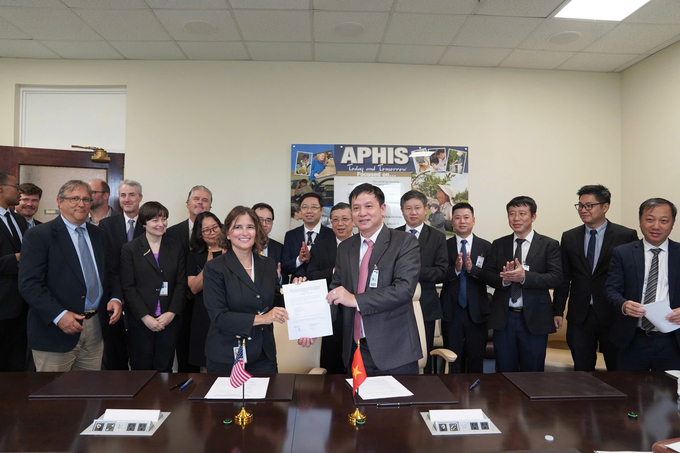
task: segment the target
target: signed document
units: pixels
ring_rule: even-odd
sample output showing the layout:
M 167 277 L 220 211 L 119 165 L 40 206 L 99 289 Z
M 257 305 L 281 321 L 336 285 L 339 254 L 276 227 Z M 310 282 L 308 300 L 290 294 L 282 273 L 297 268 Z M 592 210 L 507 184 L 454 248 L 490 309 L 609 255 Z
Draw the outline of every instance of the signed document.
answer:
M 314 338 L 332 335 L 333 333 L 330 307 L 326 299 L 328 292 L 326 280 L 322 279 L 296 284 L 283 285 L 283 291 L 285 307 L 289 315 L 288 326 L 289 340 L 295 340 L 305 337 Z

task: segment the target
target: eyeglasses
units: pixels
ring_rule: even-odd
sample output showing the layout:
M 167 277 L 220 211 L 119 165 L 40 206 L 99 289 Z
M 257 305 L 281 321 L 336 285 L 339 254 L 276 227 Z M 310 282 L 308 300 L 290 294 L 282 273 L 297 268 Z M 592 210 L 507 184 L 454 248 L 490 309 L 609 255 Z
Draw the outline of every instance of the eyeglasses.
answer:
M 332 224 L 344 223 L 348 223 L 352 221 L 352 219 L 348 217 L 343 217 L 341 218 L 332 218 L 331 221 Z
M 68 201 L 71 206 L 77 206 L 81 201 L 85 205 L 89 205 L 92 203 L 92 199 L 87 197 L 83 198 L 77 197 L 62 197 L 61 200 L 66 201 Z
M 322 208 L 321 207 L 317 205 L 307 206 L 309 205 L 303 205 L 299 208 L 303 211 L 308 211 L 306 210 L 313 211 L 317 211 Z
M 262 218 L 261 217 L 259 218 L 262 223 L 268 225 L 272 225 L 273 223 L 273 219 L 266 218 L 268 219 Z
M 221 229 L 219 225 L 214 225 L 213 227 L 202 229 L 201 232 L 202 234 L 215 233 L 216 233 L 222 230 Z
M 19 185 L 5 184 L 0 184 L 0 185 L 5 186 L 12 187 L 18 190 L 20 189 L 20 186 Z
M 592 210 L 594 206 L 606 204 L 602 202 L 602 203 L 583 204 L 579 203 L 575 204 L 574 207 L 575 207 L 577 211 L 584 209 L 587 211 L 591 211 Z

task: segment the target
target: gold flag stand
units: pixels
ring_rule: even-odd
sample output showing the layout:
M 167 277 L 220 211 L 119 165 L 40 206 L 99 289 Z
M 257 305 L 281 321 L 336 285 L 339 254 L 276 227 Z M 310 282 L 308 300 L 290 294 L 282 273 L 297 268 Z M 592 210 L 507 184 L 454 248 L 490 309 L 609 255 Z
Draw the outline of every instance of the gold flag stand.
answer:
M 244 405 L 236 416 L 235 414 L 235 420 L 238 425 L 244 427 L 253 421 L 253 414 L 248 412 L 245 407 Z
M 358 407 L 357 407 L 354 412 L 348 415 L 349 422 L 352 426 L 363 425 L 366 423 L 366 416 L 362 413 L 360 411 Z

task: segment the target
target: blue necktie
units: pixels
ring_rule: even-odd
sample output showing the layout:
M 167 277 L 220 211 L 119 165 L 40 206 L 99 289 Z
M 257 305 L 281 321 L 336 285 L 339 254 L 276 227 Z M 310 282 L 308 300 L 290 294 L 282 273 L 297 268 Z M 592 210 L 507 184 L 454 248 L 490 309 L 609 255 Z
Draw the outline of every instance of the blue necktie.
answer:
M 85 305 L 85 310 L 96 310 L 95 304 L 99 296 L 99 283 L 95 268 L 95 264 L 84 236 L 85 228 L 81 226 L 76 229 L 78 236 L 78 245 L 81 262 L 84 273 L 84 277 L 87 289 L 87 297 Z
M 596 240 L 597 230 L 590 230 L 590 239 L 588 244 L 587 257 L 590 267 L 592 273 L 594 272 L 595 262 L 595 258 Z
M 129 242 L 133 239 L 134 235 L 134 230 L 135 228 L 134 221 L 133 219 L 129 219 L 128 222 L 129 226 L 127 232 L 127 242 Z
M 415 229 L 411 229 L 409 230 L 413 235 L 417 235 L 417 232 L 419 232 Z
M 466 247 L 467 241 L 462 239 L 461 243 L 462 263 L 462 267 L 460 275 L 460 285 L 458 299 L 458 304 L 463 308 L 467 307 L 467 285 L 466 266 L 467 254 Z

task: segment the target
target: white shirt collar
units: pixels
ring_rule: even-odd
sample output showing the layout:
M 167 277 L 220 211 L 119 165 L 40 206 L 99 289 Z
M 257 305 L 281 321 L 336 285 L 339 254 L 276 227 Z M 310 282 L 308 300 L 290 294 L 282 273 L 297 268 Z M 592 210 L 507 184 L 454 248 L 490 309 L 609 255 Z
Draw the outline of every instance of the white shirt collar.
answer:
M 136 226 L 136 224 L 139 216 L 138 214 L 134 217 L 130 217 L 125 213 L 123 213 L 124 216 L 126 220 L 126 225 L 127 225 L 129 220 L 133 220 Z
M 303 228 L 305 233 L 305 237 L 307 232 L 311 231 L 317 234 L 321 233 L 320 232 L 321 223 L 320 220 L 312 230 L 308 229 L 303 223 Z
M 384 223 L 383 223 L 379 229 L 369 238 L 364 238 L 363 235 L 360 234 L 362 243 L 367 239 L 369 239 L 375 244 L 380 233 L 385 226 Z
M 468 237 L 464 238 L 462 238 L 457 235 L 456 236 L 455 235 L 458 248 L 459 249 L 460 249 L 462 240 L 466 240 L 467 241 L 466 248 L 469 250 L 471 248 L 473 241 L 474 235 L 472 232 Z
M 527 234 L 527 236 L 523 239 L 530 244 L 531 243 L 532 243 L 535 232 L 533 229 Z M 518 238 L 519 237 L 515 234 L 513 234 L 513 244 Z
M 653 245 L 646 241 L 647 240 L 643 237 L 642 241 L 643 243 L 645 253 L 649 251 L 654 248 L 659 248 L 662 250 L 667 253 L 669 248 L 669 242 L 668 237 L 662 244 L 657 247 Z
M 411 233 L 411 230 L 413 229 L 417 231 L 416 235 L 418 236 L 421 233 L 424 226 L 424 223 L 421 223 L 420 225 L 414 228 L 411 228 L 408 224 L 405 227 L 405 231 Z

